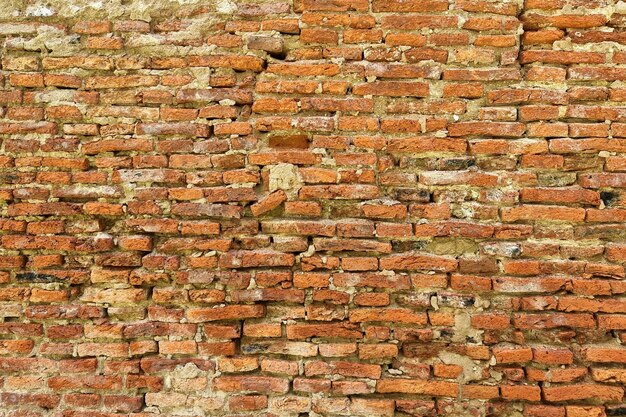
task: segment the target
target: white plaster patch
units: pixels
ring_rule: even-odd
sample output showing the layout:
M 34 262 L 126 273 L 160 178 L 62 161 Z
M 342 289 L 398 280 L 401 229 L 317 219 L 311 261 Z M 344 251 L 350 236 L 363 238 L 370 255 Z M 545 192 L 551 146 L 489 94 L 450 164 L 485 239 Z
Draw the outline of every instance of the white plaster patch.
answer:
M 26 15 L 28 16 L 45 17 L 54 15 L 55 11 L 51 9 L 46 6 L 42 5 L 31 5 L 33 6 L 28 6 L 26 10 Z
M 219 13 L 230 14 L 234 13 L 237 9 L 237 8 L 236 4 L 229 0 L 222 0 L 218 2 L 217 6 L 217 10 Z
M 303 181 L 299 174 L 296 166 L 292 164 L 281 163 L 270 167 L 269 173 L 269 186 L 270 192 L 281 190 L 285 191 L 288 195 L 296 193 L 301 188 Z

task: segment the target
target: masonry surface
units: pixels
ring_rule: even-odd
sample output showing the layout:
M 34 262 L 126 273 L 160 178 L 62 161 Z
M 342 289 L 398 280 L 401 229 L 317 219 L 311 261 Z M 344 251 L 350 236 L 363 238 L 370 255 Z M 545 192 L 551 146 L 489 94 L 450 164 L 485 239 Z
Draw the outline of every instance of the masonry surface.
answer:
M 529 0 L 525 1 L 441 0 L 278 0 L 274 1 L 0 0 L 0 417 L 311 416 L 605 417 L 626 415 L 626 277 L 626 3 L 608 0 Z

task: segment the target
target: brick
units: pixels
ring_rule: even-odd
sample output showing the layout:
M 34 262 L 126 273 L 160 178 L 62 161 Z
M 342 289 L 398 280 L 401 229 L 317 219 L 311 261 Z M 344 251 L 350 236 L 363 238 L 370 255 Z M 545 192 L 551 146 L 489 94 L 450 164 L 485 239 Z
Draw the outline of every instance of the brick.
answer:
M 390 28 L 405 30 L 416 30 L 424 28 L 433 28 L 442 29 L 456 27 L 458 22 L 456 16 L 440 16 L 436 17 L 431 15 L 389 15 L 384 17 L 383 16 L 381 27 L 384 29 L 392 29 Z
M 419 394 L 423 394 L 440 397 L 457 397 L 459 389 L 456 384 L 442 381 L 428 381 L 405 379 L 384 379 L 377 382 L 376 391 L 380 393 L 396 393 Z
M 268 73 L 272 73 L 280 75 L 314 76 L 322 75 L 329 76 L 337 75 L 339 72 L 339 67 L 334 64 L 308 64 L 291 63 L 287 64 L 269 64 L 267 69 Z
M 524 64 L 535 62 L 539 62 L 557 64 L 588 63 L 601 63 L 605 62 L 604 54 L 600 53 L 590 52 L 553 51 L 539 51 L 530 50 L 526 51 L 523 51 L 521 57 L 520 62 Z
M 495 348 L 494 351 L 494 355 L 497 363 L 514 363 L 518 362 L 523 363 L 532 360 L 533 356 L 532 350 L 529 348 Z
M 566 406 L 566 411 L 568 415 L 573 417 L 580 416 L 598 416 L 600 417 L 606 415 L 605 411 L 603 406 Z
M 450 258 L 416 253 L 412 254 L 399 254 L 386 256 L 380 259 L 380 269 L 399 270 L 424 270 L 451 271 L 456 269 L 457 261 Z
M 305 375 L 310 376 L 336 374 L 348 377 L 353 377 L 375 379 L 379 379 L 381 374 L 380 366 L 371 364 L 365 364 L 346 361 L 324 362 L 313 361 L 305 364 Z
M 92 77 L 87 79 L 85 83 L 85 87 L 91 89 L 121 88 L 140 87 L 145 87 L 157 85 L 158 81 L 158 77 L 154 76 L 99 76 L 97 77 Z
M 62 391 L 71 390 L 81 388 L 105 390 L 109 389 L 121 389 L 122 379 L 118 376 L 100 376 L 96 375 L 94 376 L 84 376 L 62 377 L 53 377 L 48 380 L 48 386 L 52 389 Z
M 588 348 L 585 352 L 586 359 L 592 362 L 612 362 L 623 363 L 626 359 L 625 353 L 623 349 L 615 348 L 597 348 Z
M 231 305 L 229 306 L 210 308 L 202 308 L 190 309 L 188 312 L 188 319 L 192 322 L 201 322 L 223 320 L 235 320 L 249 318 L 262 317 L 266 314 L 263 305 Z
M 507 222 L 521 220 L 552 220 L 576 222 L 584 221 L 585 213 L 584 209 L 570 207 L 550 206 L 541 206 L 525 205 L 513 208 L 504 208 L 502 211 L 502 220 Z
M 260 58 L 255 56 L 235 55 L 212 55 L 210 56 L 189 56 L 189 66 L 220 68 L 231 68 L 240 71 L 249 71 L 258 72 L 262 70 L 265 62 Z
M 573 356 L 572 352 L 568 349 L 559 349 L 537 348 L 533 348 L 533 360 L 540 363 L 555 364 L 571 364 L 573 361 Z
M 359 330 L 357 326 L 348 324 L 347 325 L 325 324 L 296 324 L 294 325 L 287 325 L 287 337 L 290 339 L 307 339 L 313 337 L 320 337 L 358 339 L 363 337 L 363 333 Z
M 277 252 L 270 252 L 260 253 L 252 251 L 239 251 L 225 254 L 220 257 L 220 266 L 228 268 L 243 268 L 265 266 L 290 266 L 294 264 L 294 255 Z
M 427 83 L 409 82 L 385 81 L 355 85 L 352 90 L 355 95 L 367 95 L 401 97 L 409 96 L 424 97 L 428 95 L 429 91 Z
M 264 393 L 287 393 L 290 385 L 288 380 L 276 377 L 265 377 L 259 376 L 255 377 L 245 376 L 221 376 L 216 378 L 213 382 L 214 390 L 230 392 L 245 391 Z
M 286 195 L 283 190 L 278 190 L 259 201 L 251 206 L 251 210 L 253 215 L 258 216 L 263 214 L 277 207 L 287 199 Z
M 86 48 L 94 49 L 99 50 L 118 50 L 123 48 L 124 43 L 122 38 L 118 37 L 97 37 L 91 36 L 86 39 Z
M 532 401 L 541 401 L 541 388 L 538 386 L 509 385 L 502 385 L 500 389 L 501 389 L 502 398 L 506 400 L 517 400 Z
M 621 401 L 624 395 L 623 388 L 619 387 L 611 386 L 587 384 L 578 384 L 576 385 L 568 385 L 549 387 L 543 388 L 544 398 L 549 402 L 558 402 L 576 400 L 581 400 L 593 398 L 609 401 Z
M 415 313 L 410 310 L 398 308 L 394 309 L 374 308 L 362 308 L 351 310 L 349 318 L 351 322 L 397 322 L 421 325 L 426 324 L 427 318 L 424 313 Z

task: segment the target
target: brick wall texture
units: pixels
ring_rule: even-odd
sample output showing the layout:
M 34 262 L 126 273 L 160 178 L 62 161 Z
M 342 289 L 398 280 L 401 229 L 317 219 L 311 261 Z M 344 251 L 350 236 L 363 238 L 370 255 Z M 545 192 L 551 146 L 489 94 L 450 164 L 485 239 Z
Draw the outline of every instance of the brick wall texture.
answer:
M 609 417 L 626 415 L 626 103 L 626 2 L 609 0 L 378 0 L 50 1 L 2 0 L 0 15 L 0 417 L 311 416 Z

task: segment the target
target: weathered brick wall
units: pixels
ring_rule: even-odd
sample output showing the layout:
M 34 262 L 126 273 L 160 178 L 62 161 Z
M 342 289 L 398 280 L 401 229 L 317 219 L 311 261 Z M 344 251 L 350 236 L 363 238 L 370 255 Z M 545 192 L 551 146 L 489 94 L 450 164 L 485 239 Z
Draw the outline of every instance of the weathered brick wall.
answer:
M 458 416 L 591 417 L 625 415 L 626 349 L 626 105 L 626 3 L 609 0 L 531 0 L 516 2 L 472 0 L 378 0 L 60 1 L 0 0 L 1 75 L 0 88 L 0 417 L 229 416 Z

